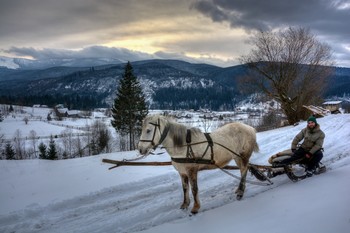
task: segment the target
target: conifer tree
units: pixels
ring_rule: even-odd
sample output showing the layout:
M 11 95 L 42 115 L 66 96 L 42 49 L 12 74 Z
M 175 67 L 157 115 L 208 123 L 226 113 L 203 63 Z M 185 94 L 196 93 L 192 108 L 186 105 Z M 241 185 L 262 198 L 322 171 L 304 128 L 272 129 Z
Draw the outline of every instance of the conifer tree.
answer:
M 142 91 L 141 85 L 139 83 L 136 76 L 133 73 L 133 69 L 129 61 L 125 67 L 124 73 L 117 89 L 117 94 L 114 103 L 112 110 L 111 108 L 113 118 L 111 122 L 112 125 L 121 136 L 129 136 L 129 150 L 135 150 L 135 137 L 141 134 L 142 120 L 148 115 L 148 109 L 146 105 L 145 97 Z
M 4 119 L 4 117 L 2 111 L 0 109 L 0 121 L 1 123 Z
M 49 147 L 47 153 L 47 159 L 52 160 L 56 160 L 57 158 L 57 153 L 55 141 L 54 142 L 53 137 L 51 134 L 50 138 Z
M 7 160 L 14 160 L 15 158 L 15 152 L 11 144 L 9 143 L 7 143 L 5 147 L 5 149 L 4 153 Z
M 39 158 L 42 159 L 47 159 L 47 151 L 46 153 L 47 146 L 42 142 L 41 142 L 38 147 L 39 151 Z

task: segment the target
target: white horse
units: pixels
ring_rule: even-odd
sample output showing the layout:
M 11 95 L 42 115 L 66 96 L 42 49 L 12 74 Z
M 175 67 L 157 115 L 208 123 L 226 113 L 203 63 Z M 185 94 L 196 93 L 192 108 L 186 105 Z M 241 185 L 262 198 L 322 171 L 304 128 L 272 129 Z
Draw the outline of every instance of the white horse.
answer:
M 197 213 L 200 207 L 200 203 L 198 195 L 197 176 L 198 171 L 202 170 L 220 168 L 226 166 L 233 158 L 240 170 L 241 175 L 241 179 L 236 192 L 238 201 L 243 197 L 249 160 L 253 151 L 259 150 L 256 140 L 256 133 L 255 129 L 247 125 L 236 122 L 227 124 L 212 132 L 209 136 L 202 132 L 197 128 L 189 128 L 173 121 L 169 118 L 159 115 L 147 116 L 143 123 L 142 132 L 138 146 L 139 151 L 143 155 L 147 154 L 161 143 L 171 157 L 173 166 L 177 169 L 181 177 L 184 197 L 181 209 L 187 209 L 190 203 L 189 192 L 189 183 L 190 183 L 194 200 L 194 204 L 191 213 Z

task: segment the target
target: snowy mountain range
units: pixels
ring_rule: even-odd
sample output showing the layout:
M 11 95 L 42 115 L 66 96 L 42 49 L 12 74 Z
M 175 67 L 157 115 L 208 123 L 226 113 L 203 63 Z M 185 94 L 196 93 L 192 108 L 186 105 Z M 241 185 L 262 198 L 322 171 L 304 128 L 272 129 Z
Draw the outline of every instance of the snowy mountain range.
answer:
M 65 102 L 74 105 L 67 107 L 84 108 L 103 107 L 110 106 L 114 98 L 118 83 L 124 71 L 125 62 L 115 59 L 104 58 L 63 59 L 36 61 L 26 59 L 8 58 L 0 57 L 0 95 L 7 100 L 15 98 L 21 98 L 23 104 L 31 105 L 39 103 L 48 105 Z M 234 109 L 235 104 L 247 96 L 237 86 L 237 80 L 246 74 L 246 67 L 241 65 L 224 68 L 206 64 L 195 64 L 178 60 L 145 60 L 132 62 L 134 73 L 139 79 L 151 108 L 156 109 L 176 109 L 183 108 L 188 109 L 209 108 L 215 110 L 230 110 Z M 350 94 L 350 68 L 337 68 L 331 80 L 325 96 L 341 96 Z M 79 106 L 83 101 L 86 106 Z
M 49 68 L 62 66 L 67 67 L 84 67 L 99 66 L 113 64 L 118 64 L 126 62 L 118 59 L 106 58 L 95 58 L 97 57 L 89 58 L 71 58 L 61 59 L 63 58 L 55 59 L 50 59 L 34 60 L 22 58 L 12 58 L 0 56 L 0 67 L 5 67 L 11 69 L 45 69 Z

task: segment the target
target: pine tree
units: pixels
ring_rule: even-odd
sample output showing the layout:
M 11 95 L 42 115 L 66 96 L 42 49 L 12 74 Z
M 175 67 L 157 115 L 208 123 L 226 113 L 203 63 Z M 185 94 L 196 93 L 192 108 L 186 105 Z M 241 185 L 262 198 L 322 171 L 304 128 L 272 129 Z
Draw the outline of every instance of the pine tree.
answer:
M 4 119 L 4 117 L 0 109 L 0 121 L 1 123 Z
M 141 133 L 142 121 L 148 114 L 148 109 L 146 105 L 145 97 L 142 91 L 141 85 L 139 83 L 136 76 L 133 73 L 133 69 L 129 61 L 125 67 L 125 71 L 117 89 L 117 95 L 114 101 L 114 105 L 112 109 L 111 108 L 113 118 L 111 122 L 112 125 L 121 136 L 129 136 L 129 149 L 134 151 L 135 147 L 135 136 L 137 136 Z
M 47 151 L 46 153 L 47 146 L 42 142 L 41 142 L 38 147 L 39 151 L 39 158 L 42 159 L 47 159 Z
M 4 154 L 7 160 L 14 160 L 15 158 L 15 152 L 11 144 L 9 143 L 7 143 L 5 147 L 5 149 Z
M 56 160 L 57 158 L 57 153 L 55 141 L 54 142 L 53 137 L 51 134 L 50 138 L 49 147 L 47 153 L 47 159 L 52 160 Z

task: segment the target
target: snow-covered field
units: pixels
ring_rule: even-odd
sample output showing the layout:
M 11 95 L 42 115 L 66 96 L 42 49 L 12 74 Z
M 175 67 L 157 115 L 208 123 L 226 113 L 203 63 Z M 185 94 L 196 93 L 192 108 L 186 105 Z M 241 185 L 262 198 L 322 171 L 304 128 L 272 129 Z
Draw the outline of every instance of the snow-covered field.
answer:
M 244 197 L 240 202 L 235 199 L 234 190 L 239 181 L 218 170 L 212 171 L 204 171 L 199 174 L 199 192 L 202 206 L 198 215 L 191 215 L 190 210 L 179 210 L 182 199 L 182 190 L 179 177 L 173 166 L 153 167 L 124 167 L 108 170 L 111 165 L 102 163 L 102 158 L 117 159 L 129 159 L 137 157 L 137 151 L 105 154 L 76 159 L 52 161 L 36 160 L 8 161 L 0 160 L 0 232 L 139 232 L 213 232 L 266 232 L 273 233 L 288 232 L 347 233 L 350 229 L 350 188 L 349 184 L 350 170 L 350 114 L 328 116 L 317 120 L 326 134 L 324 163 L 329 170 L 325 173 L 293 184 L 285 175 L 273 178 L 274 185 L 268 186 L 259 186 L 248 183 Z M 293 137 L 306 125 L 303 121 L 300 125 L 281 128 L 257 134 L 260 151 L 252 156 L 251 162 L 258 164 L 266 164 L 269 157 L 279 151 L 289 148 Z M 161 155 L 151 155 L 142 161 L 170 161 L 169 156 L 165 153 Z M 254 176 L 248 176 L 248 180 L 255 180 Z M 238 171 L 231 171 L 238 176 Z

